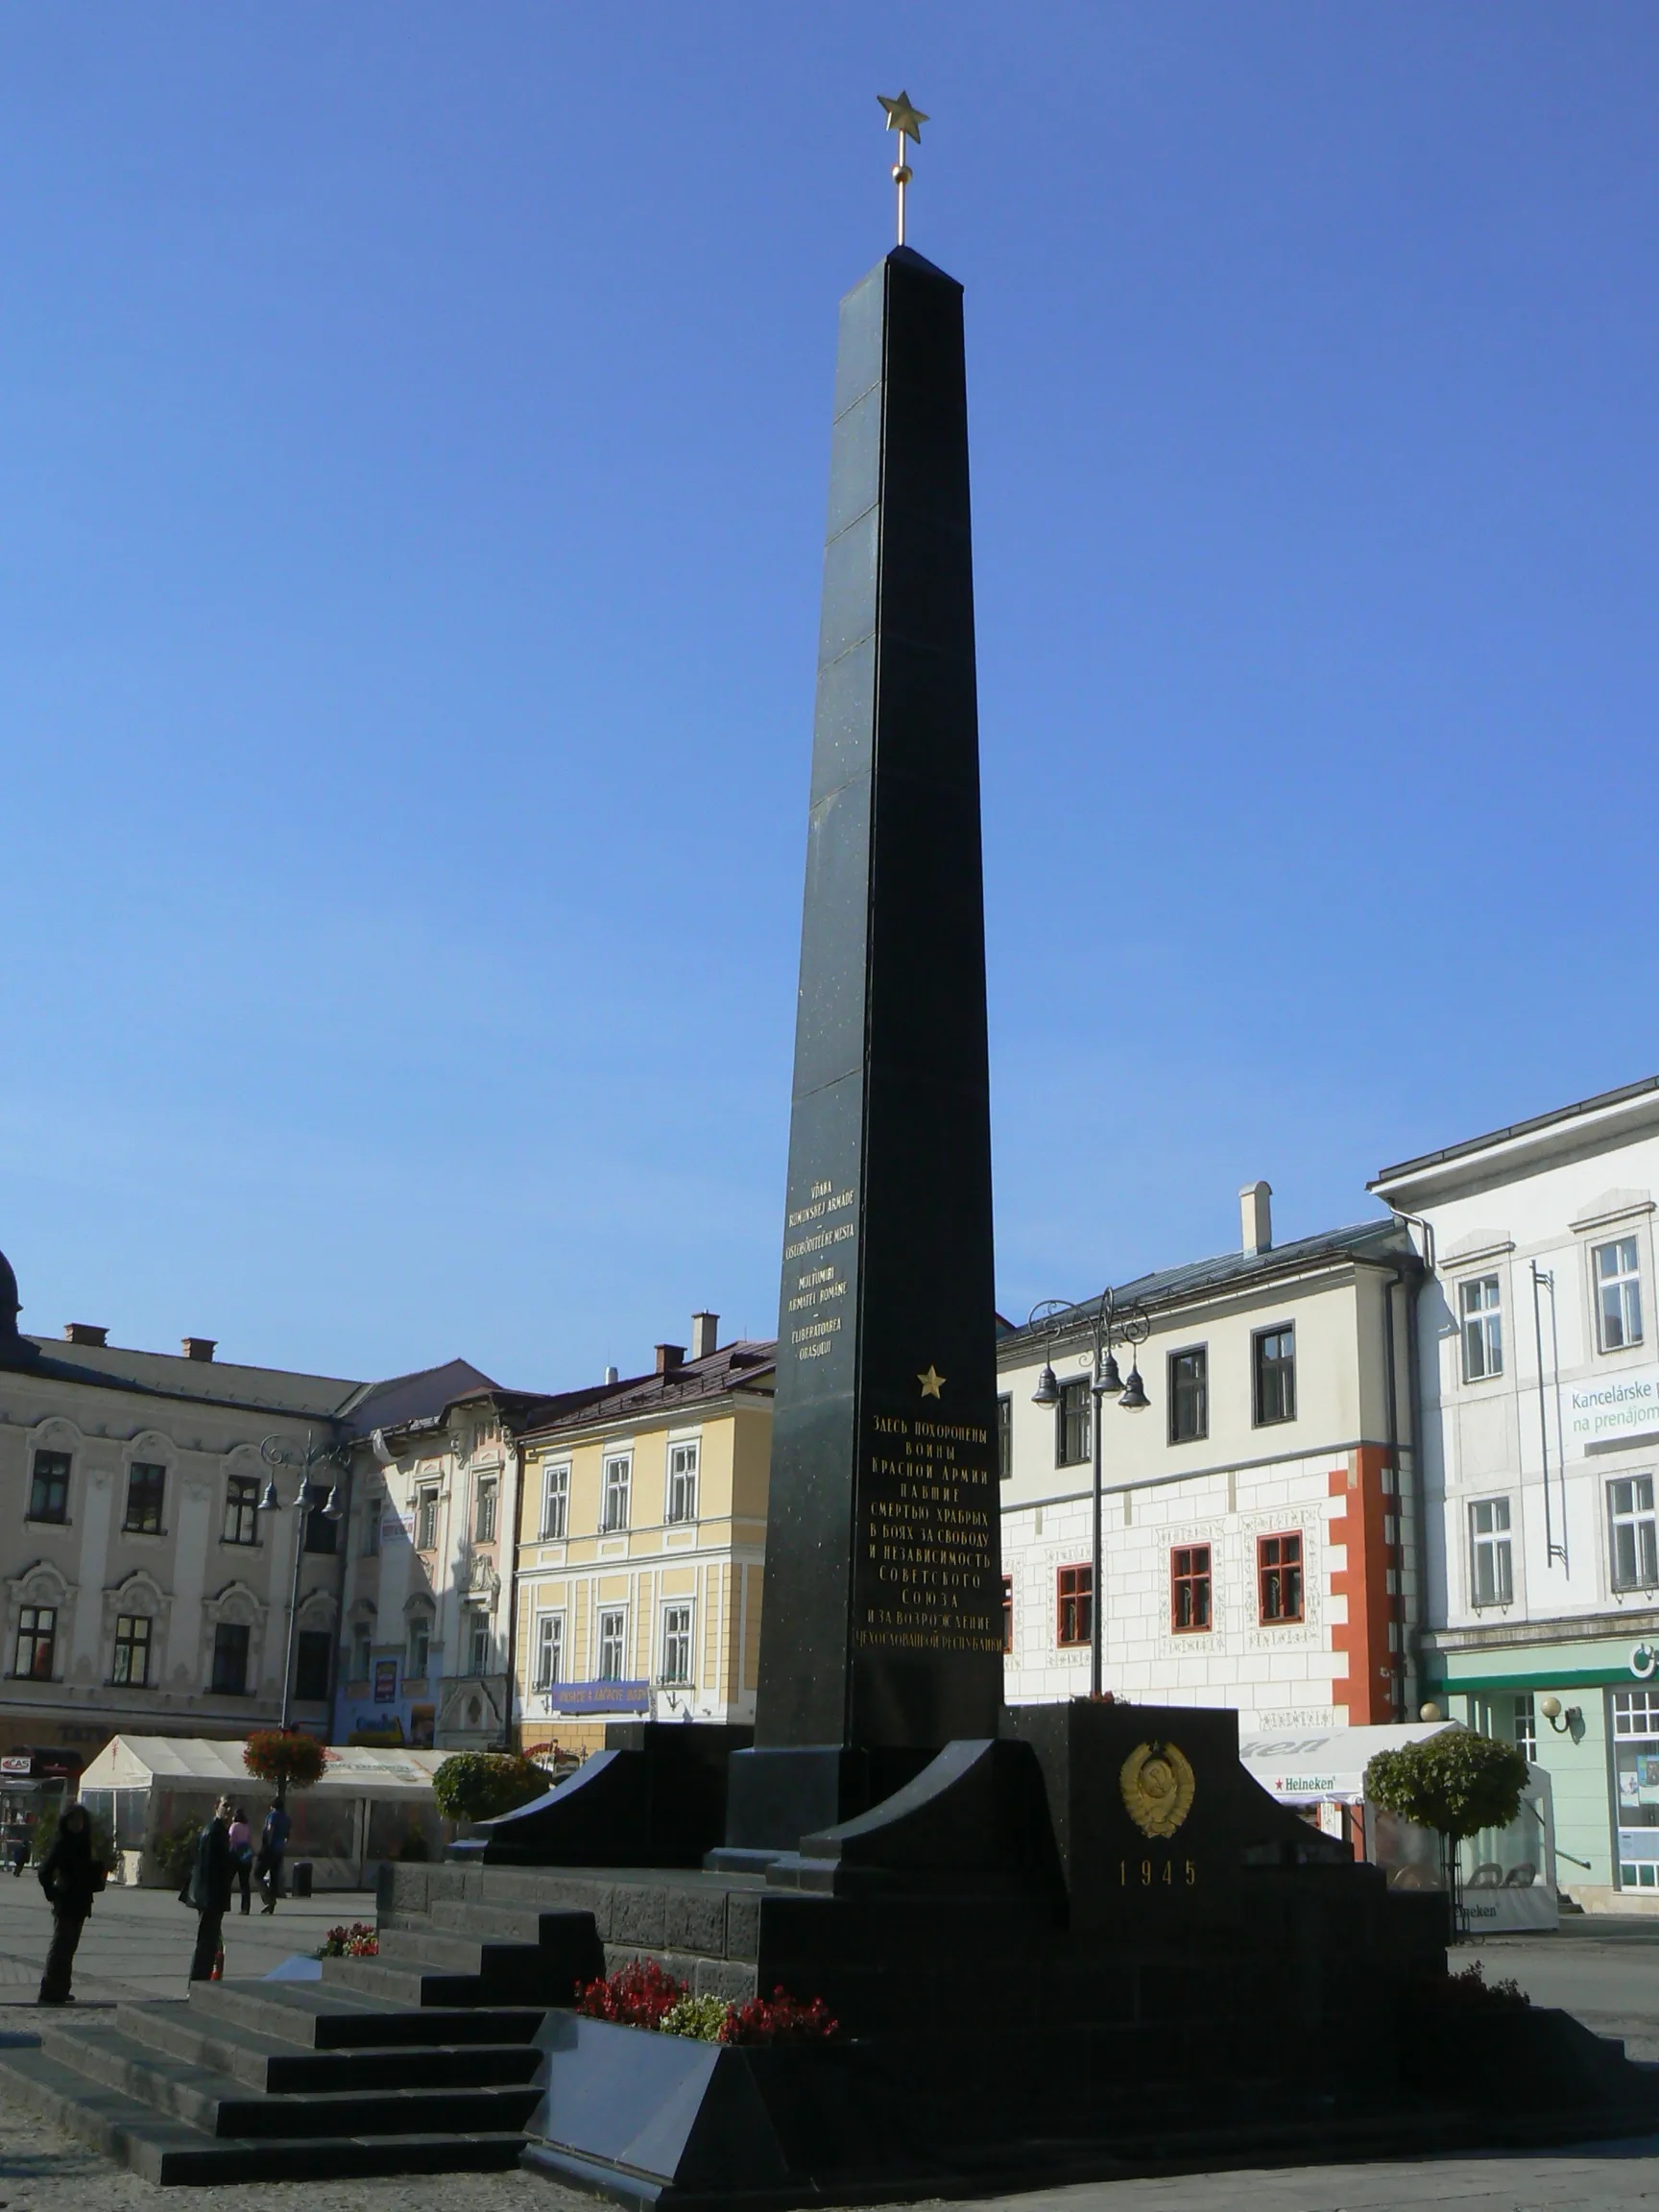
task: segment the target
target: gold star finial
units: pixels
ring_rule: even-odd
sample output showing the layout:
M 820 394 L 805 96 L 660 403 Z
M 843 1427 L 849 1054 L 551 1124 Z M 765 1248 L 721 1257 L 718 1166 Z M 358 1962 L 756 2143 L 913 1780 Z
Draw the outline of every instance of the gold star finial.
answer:
M 930 1361 L 929 1369 L 917 1375 L 921 1385 L 921 1393 L 924 1398 L 930 1397 L 937 1400 L 941 1398 L 942 1388 L 948 1379 L 938 1374 Z
M 899 137 L 898 158 L 891 171 L 898 192 L 898 242 L 902 247 L 905 242 L 905 189 L 913 174 L 904 156 L 906 137 L 919 144 L 921 125 L 929 120 L 929 116 L 914 108 L 906 91 L 902 91 L 896 97 L 877 96 L 884 111 L 886 128 L 897 132 Z
M 930 119 L 927 115 L 917 110 L 910 101 L 907 92 L 902 91 L 895 98 L 878 95 L 878 102 L 883 108 L 886 117 L 886 128 L 898 132 L 902 139 L 905 135 L 920 143 L 920 126 Z

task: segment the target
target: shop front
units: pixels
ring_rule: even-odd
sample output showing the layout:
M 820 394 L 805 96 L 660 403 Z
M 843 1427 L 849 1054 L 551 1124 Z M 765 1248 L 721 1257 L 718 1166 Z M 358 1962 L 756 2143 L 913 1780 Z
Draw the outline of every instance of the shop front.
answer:
M 1627 1635 L 1426 1653 L 1437 1671 L 1427 1678 L 1424 1692 L 1450 1715 L 1516 1744 L 1551 1775 L 1559 1879 L 1563 1891 L 1587 1911 L 1659 1912 L 1659 1650 Z

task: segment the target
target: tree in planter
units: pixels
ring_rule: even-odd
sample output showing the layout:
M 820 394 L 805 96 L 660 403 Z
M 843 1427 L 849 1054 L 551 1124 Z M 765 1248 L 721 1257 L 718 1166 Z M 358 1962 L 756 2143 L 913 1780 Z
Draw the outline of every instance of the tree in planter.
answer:
M 244 1765 L 251 1777 L 275 1787 L 277 1804 L 284 1805 L 288 1789 L 309 1789 L 321 1779 L 326 1764 L 324 1746 L 316 1738 L 299 1730 L 259 1730 L 248 1738 L 244 1751 Z
M 546 1792 L 553 1785 L 553 1777 L 528 1760 L 512 1753 L 485 1752 L 460 1752 L 449 1757 L 437 1768 L 433 1781 L 434 1795 L 440 1813 L 457 1820 L 479 1821 L 494 1818 Z
M 1517 1816 L 1527 1772 L 1527 1763 L 1518 1747 L 1456 1727 L 1404 1748 L 1374 1754 L 1366 1768 L 1362 1786 L 1366 1801 L 1439 1835 L 1455 1932 L 1461 1933 L 1461 1902 L 1456 1845 L 1485 1830 L 1506 1828 Z

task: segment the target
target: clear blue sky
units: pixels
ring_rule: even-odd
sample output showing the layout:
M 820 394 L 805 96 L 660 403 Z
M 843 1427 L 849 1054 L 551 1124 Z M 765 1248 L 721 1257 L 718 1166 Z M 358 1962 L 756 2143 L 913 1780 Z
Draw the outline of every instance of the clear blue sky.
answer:
M 1359 1217 L 1380 1165 L 1657 1070 L 1653 841 L 1659 373 L 1659 15 L 1644 5 L 851 5 L 842 7 L 16 4 L 0 21 L 0 1226 L 36 1332 L 83 1318 L 149 1347 L 212 1334 L 228 1356 L 372 1376 L 463 1353 L 509 1383 L 551 1387 L 638 1365 L 703 1303 L 753 1334 L 774 1327 L 835 303 L 891 241 L 878 92 L 904 88 L 933 116 L 918 156 L 911 238 L 968 286 L 1000 1293 L 1005 1311 L 1234 1244 L 1238 1184 L 1266 1174 L 1284 1237 Z

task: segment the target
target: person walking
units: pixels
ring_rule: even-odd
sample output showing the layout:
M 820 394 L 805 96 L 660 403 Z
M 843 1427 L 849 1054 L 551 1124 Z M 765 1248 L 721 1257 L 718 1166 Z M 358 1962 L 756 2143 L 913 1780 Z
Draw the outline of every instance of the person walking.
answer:
M 219 1798 L 212 1817 L 201 1832 L 187 1894 L 198 1914 L 198 1931 L 189 1978 L 193 1982 L 213 1980 L 222 1957 L 222 1922 L 231 1901 L 232 1872 L 228 1837 L 230 1804 L 228 1797 Z
M 245 1808 L 238 1807 L 234 1812 L 228 1834 L 233 1874 L 240 1890 L 241 1912 L 245 1917 L 251 1911 L 251 1882 L 253 1855 L 251 1829 Z
M 60 1814 L 56 1837 L 38 1870 L 41 1886 L 52 1905 L 53 1934 L 36 2002 L 43 2007 L 75 2003 L 70 1985 L 75 1953 L 95 1894 L 105 1888 L 107 1870 L 95 1861 L 89 1817 L 84 1805 L 72 1803 Z
M 257 1866 L 263 1902 L 261 1910 L 264 1914 L 274 1913 L 280 1891 L 281 1873 L 290 1829 L 290 1816 L 279 1800 L 270 1807 L 263 1823 Z

